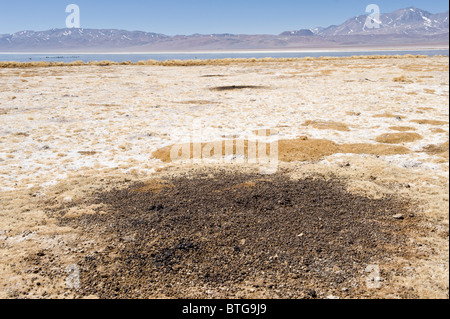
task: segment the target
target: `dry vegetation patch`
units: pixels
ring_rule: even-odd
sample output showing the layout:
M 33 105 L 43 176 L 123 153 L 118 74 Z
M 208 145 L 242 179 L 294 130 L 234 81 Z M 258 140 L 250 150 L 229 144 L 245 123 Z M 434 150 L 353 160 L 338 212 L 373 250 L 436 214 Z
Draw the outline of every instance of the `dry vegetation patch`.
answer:
M 103 67 L 107 66 L 124 65 L 133 65 L 170 66 L 196 66 L 219 65 L 242 64 L 269 63 L 292 62 L 325 61 L 365 60 L 383 60 L 414 59 L 424 59 L 430 57 L 423 55 L 412 55 L 408 54 L 403 56 L 399 55 L 394 56 L 390 55 L 382 56 L 383 55 L 363 56 L 341 57 L 321 57 L 317 58 L 313 57 L 295 58 L 262 58 L 258 59 L 254 58 L 229 58 L 221 59 L 199 60 L 168 60 L 164 61 L 148 60 L 135 62 L 125 61 L 121 62 L 105 61 L 89 61 L 91 62 L 75 61 L 66 63 L 64 62 L 48 62 L 44 61 L 36 62 L 18 62 L 12 61 L 0 62 L 0 68 L 31 68 L 54 67 L 58 67 L 67 66 L 71 67 L 88 66 L 99 66 Z M 448 65 L 437 65 L 437 70 L 448 70 Z
M 311 126 L 315 128 L 325 130 L 330 129 L 328 130 L 346 131 L 350 131 L 350 129 L 346 124 L 332 121 L 308 121 L 303 124 L 305 126 Z
M 394 83 L 395 82 L 406 83 L 411 83 L 415 82 L 413 80 L 409 78 L 404 75 L 401 76 L 393 78 Z
M 411 122 L 423 125 L 425 124 L 430 125 L 445 125 L 450 123 L 446 121 L 434 120 L 422 119 L 418 119 L 416 120 L 412 120 Z
M 381 144 L 359 143 L 354 144 L 345 144 L 340 146 L 340 152 L 343 153 L 358 154 L 379 155 L 377 156 L 386 155 L 398 155 L 407 154 L 411 152 L 409 149 L 402 146 L 385 145 Z
M 435 155 L 439 155 L 443 157 L 447 157 L 448 159 L 449 153 L 449 141 L 446 142 L 439 145 L 429 145 L 425 147 L 424 147 L 423 151 L 430 154 Z
M 394 127 L 390 127 L 389 129 L 402 132 L 415 131 L 416 131 L 416 128 L 412 127 L 404 126 L 392 126 Z
M 305 137 L 291 140 L 282 140 L 278 141 L 278 160 L 285 162 L 304 161 L 315 161 L 334 154 L 341 153 L 381 155 L 409 154 L 410 150 L 402 146 L 358 143 L 354 144 L 338 144 L 332 141 L 324 139 L 309 139 Z M 225 141 L 219 141 L 208 143 L 197 144 L 193 143 L 167 146 L 152 153 L 152 157 L 156 158 L 166 163 L 172 162 L 171 155 L 171 150 L 180 150 L 177 155 L 179 159 L 187 160 L 211 158 L 209 153 L 205 155 L 205 149 L 210 152 L 211 146 L 219 148 L 214 150 L 214 158 L 219 160 L 226 155 L 239 155 L 248 158 L 249 146 L 248 141 L 241 141 L 239 144 L 243 145 L 242 150 L 237 151 L 237 141 L 233 140 L 232 154 L 227 153 Z M 194 153 L 194 147 L 204 151 L 200 154 Z M 255 153 L 259 157 L 258 148 L 259 147 L 256 143 L 252 146 L 256 148 Z M 270 144 L 266 144 L 267 155 L 269 155 Z M 183 151 L 189 151 L 189 154 L 183 154 Z
M 403 118 L 403 115 L 399 115 L 390 113 L 388 112 L 384 112 L 386 113 L 378 114 L 377 114 L 372 117 L 377 118 Z
M 380 143 L 394 144 L 405 143 L 413 142 L 424 138 L 420 134 L 414 133 L 387 133 L 381 135 L 376 138 L 376 141 Z

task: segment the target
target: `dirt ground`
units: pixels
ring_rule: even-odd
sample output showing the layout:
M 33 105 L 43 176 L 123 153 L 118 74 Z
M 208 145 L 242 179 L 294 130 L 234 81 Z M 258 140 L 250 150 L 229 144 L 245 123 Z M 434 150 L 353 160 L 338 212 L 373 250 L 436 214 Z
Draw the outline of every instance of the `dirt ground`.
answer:
M 185 66 L 74 66 L 0 69 L 0 297 L 7 298 L 449 298 L 448 137 L 448 57 L 422 58 L 406 57 L 391 59 L 348 59 L 257 62 Z M 182 162 L 173 162 L 170 153 L 173 146 L 204 147 L 217 140 L 222 154 L 226 140 L 243 141 L 243 163 L 189 156 Z M 277 137 L 278 164 L 275 174 L 261 174 L 260 165 L 248 163 L 250 140 L 267 128 L 269 144 Z

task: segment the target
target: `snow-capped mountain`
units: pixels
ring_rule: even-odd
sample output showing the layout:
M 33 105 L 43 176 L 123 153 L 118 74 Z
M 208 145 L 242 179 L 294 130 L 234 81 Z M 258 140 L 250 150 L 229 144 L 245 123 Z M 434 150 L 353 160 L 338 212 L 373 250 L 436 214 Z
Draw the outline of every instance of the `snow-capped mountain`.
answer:
M 59 47 L 67 49 L 73 48 L 112 47 L 122 47 L 137 46 L 157 42 L 157 41 L 168 37 L 161 34 L 138 31 L 129 31 L 108 29 L 104 30 L 98 29 L 50 29 L 52 30 L 38 32 L 32 31 L 23 31 L 8 35 L 0 35 L 0 50 L 9 46 L 19 49 L 31 49 L 54 48 Z
M 449 12 L 434 14 L 428 12 L 414 7 L 401 9 L 389 14 L 380 14 L 379 28 L 369 28 L 366 23 L 368 16 L 363 15 L 350 19 L 338 26 L 333 26 L 320 30 L 316 34 L 324 36 L 345 36 L 352 35 L 375 34 L 407 34 L 428 35 L 449 33 Z
M 312 36 L 315 34 L 312 30 L 306 29 L 301 29 L 303 30 L 291 31 L 287 31 L 280 34 L 282 36 Z
M 340 25 L 335 25 L 325 28 L 321 27 L 283 32 L 278 35 L 212 34 L 203 34 L 168 36 L 156 33 L 107 29 L 103 30 L 95 29 L 53 29 L 46 31 L 23 31 L 12 34 L 0 35 L 0 52 L 100 52 L 110 51 L 112 52 L 127 51 L 141 52 L 191 50 L 293 49 L 300 48 L 324 48 L 360 46 L 370 46 L 374 47 L 386 45 L 425 45 L 436 44 L 448 46 L 449 38 L 449 12 L 434 14 L 414 7 L 410 7 L 387 14 L 380 14 L 379 28 L 369 28 L 367 23 L 368 15 L 363 15 L 349 19 Z

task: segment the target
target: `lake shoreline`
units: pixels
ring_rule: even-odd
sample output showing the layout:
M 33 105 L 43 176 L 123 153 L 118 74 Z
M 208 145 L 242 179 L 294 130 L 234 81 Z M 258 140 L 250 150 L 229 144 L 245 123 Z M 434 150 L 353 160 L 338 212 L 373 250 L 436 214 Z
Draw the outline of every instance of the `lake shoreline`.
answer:
M 83 51 L 71 50 L 63 51 L 34 51 L 23 52 L 19 51 L 11 52 L 0 52 L 0 55 L 7 54 L 100 54 L 104 55 L 111 54 L 131 54 L 135 55 L 146 54 L 221 54 L 228 53 L 232 54 L 261 53 L 298 53 L 321 52 L 361 52 L 396 51 L 407 51 L 438 50 L 449 50 L 449 44 L 425 45 L 408 45 L 377 47 L 370 46 L 340 47 L 333 48 L 331 47 L 304 48 L 282 49 L 259 49 L 215 50 L 194 50 L 152 51 Z
M 39 63 L 44 62 L 61 64 L 59 63 L 69 64 L 75 62 L 92 63 L 98 61 L 109 61 L 113 63 L 122 63 L 135 64 L 144 61 L 156 61 L 160 62 L 175 61 L 195 61 L 200 64 L 202 61 L 221 60 L 266 60 L 281 61 L 285 59 L 320 58 L 347 58 L 356 57 L 379 56 L 393 57 L 398 56 L 426 56 L 430 57 L 435 56 L 449 56 L 449 50 L 433 49 L 425 50 L 403 50 L 399 51 L 395 50 L 377 51 L 281 51 L 267 51 L 217 52 L 191 53 L 187 52 L 179 53 L 125 53 L 121 54 L 117 53 L 93 54 L 81 53 L 40 53 L 0 54 L 0 63 Z

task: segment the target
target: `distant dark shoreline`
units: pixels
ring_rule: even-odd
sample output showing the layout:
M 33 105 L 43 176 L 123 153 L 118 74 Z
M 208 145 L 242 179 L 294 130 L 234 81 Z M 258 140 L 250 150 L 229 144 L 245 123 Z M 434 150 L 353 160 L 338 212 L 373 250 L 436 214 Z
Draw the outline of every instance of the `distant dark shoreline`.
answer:
M 0 53 L 0 61 L 5 62 L 60 62 L 69 63 L 79 61 L 86 63 L 94 61 L 109 61 L 117 63 L 128 62 L 134 63 L 151 60 L 159 61 L 176 60 L 205 60 L 228 59 L 258 59 L 271 58 L 275 59 L 280 58 L 304 58 L 309 57 L 313 58 L 326 57 L 342 57 L 361 56 L 384 55 L 388 56 L 412 54 L 413 55 L 424 55 L 431 56 L 440 55 L 449 56 L 449 49 L 430 49 L 428 50 L 391 50 L 381 51 L 377 50 L 359 51 L 313 51 L 293 52 L 289 51 L 281 52 L 271 52 L 267 51 L 257 52 L 228 52 L 206 53 L 109 53 L 75 54 L 55 54 L 23 53 Z

